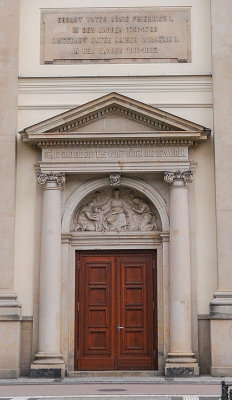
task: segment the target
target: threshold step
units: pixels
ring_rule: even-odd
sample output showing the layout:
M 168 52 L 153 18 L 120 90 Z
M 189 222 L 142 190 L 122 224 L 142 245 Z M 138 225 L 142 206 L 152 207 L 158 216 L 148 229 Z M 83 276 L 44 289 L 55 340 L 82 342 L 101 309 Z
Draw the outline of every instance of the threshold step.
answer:
M 68 373 L 68 377 L 87 377 L 91 378 L 98 377 L 116 377 L 114 378 L 121 377 L 149 377 L 162 376 L 162 374 L 160 371 L 152 370 L 137 371 L 129 370 L 118 370 L 116 371 L 71 371 Z

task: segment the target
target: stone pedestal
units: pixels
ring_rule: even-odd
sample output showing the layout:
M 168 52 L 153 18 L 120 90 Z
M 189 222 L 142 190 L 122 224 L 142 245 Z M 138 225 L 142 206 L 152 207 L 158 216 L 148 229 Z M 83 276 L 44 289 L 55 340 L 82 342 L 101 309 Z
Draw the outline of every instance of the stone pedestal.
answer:
M 212 362 L 211 373 L 212 376 L 232 376 L 232 292 L 228 291 L 218 291 L 214 294 L 214 298 L 211 302 L 210 307 L 210 315 L 211 319 L 210 323 L 211 341 L 211 358 Z M 220 277 L 219 280 L 220 283 Z
M 0 293 L 0 336 L 1 340 L 0 351 L 0 378 L 18 378 L 20 374 L 20 343 L 21 335 L 20 337 L 21 329 L 21 305 L 18 303 L 16 295 L 13 293 Z
M 165 181 L 171 185 L 170 188 L 170 351 L 166 360 L 165 373 L 168 376 L 190 376 L 199 374 L 199 368 L 196 359 L 192 350 L 191 323 L 191 292 L 190 269 L 190 245 L 188 199 L 187 183 L 192 182 L 192 175 L 191 171 L 179 172 L 169 172 L 165 173 Z
M 39 350 L 36 355 L 36 359 L 32 364 L 30 373 L 31 377 L 51 377 L 58 378 L 64 376 L 65 367 L 60 350 L 60 319 L 61 297 L 61 186 L 65 179 L 64 174 L 52 174 L 38 174 L 38 182 L 44 185 L 42 222 L 41 245 L 40 285 L 39 318 Z

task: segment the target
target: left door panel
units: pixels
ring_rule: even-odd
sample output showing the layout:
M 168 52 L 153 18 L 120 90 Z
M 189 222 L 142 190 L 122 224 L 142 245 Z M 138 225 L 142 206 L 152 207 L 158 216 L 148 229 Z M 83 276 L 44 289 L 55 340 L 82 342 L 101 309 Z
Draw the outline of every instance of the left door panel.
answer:
M 115 334 L 114 309 L 113 311 L 114 304 L 112 300 L 115 298 L 113 291 L 115 286 L 114 281 L 115 260 L 114 256 L 87 255 L 83 256 L 80 255 L 79 264 L 79 297 L 78 301 L 79 305 L 79 323 L 81 328 L 79 331 L 79 350 L 78 369 L 83 370 L 96 370 L 101 369 L 110 370 L 114 369 L 115 356 L 114 351 Z

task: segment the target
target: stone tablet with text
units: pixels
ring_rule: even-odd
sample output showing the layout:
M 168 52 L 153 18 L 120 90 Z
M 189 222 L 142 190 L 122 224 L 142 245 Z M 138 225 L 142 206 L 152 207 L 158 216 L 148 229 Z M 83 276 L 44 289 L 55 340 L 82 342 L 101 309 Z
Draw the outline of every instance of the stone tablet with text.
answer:
M 160 62 L 191 62 L 191 15 L 189 7 L 155 7 L 151 8 L 86 8 L 42 10 L 41 15 L 41 64 L 65 64 L 88 63 L 129 63 Z

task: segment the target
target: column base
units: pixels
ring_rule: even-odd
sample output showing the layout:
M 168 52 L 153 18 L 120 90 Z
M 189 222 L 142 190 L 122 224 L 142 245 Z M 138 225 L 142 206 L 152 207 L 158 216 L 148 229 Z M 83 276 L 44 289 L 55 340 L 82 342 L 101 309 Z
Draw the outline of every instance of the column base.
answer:
M 181 377 L 198 376 L 199 374 L 199 367 L 197 363 L 198 362 L 192 363 L 171 363 L 167 362 L 165 366 L 165 376 L 170 377 Z
M 165 375 L 169 377 L 179 377 L 184 376 L 182 377 L 191 376 L 198 376 L 199 374 L 199 367 L 196 358 L 194 357 L 194 353 L 191 352 L 187 353 L 175 353 L 173 352 L 168 354 L 168 359 L 166 360 L 165 371 Z
M 62 356 L 61 354 L 47 353 L 40 352 L 36 354 L 36 360 L 32 363 L 30 371 L 30 377 L 35 378 L 64 378 L 65 374 L 65 364 L 63 360 L 62 361 Z
M 45 365 L 47 364 L 42 365 L 32 364 L 31 366 L 30 373 L 30 377 L 33 378 L 44 378 L 63 379 L 65 376 L 65 366 L 64 364 L 52 365 Z

